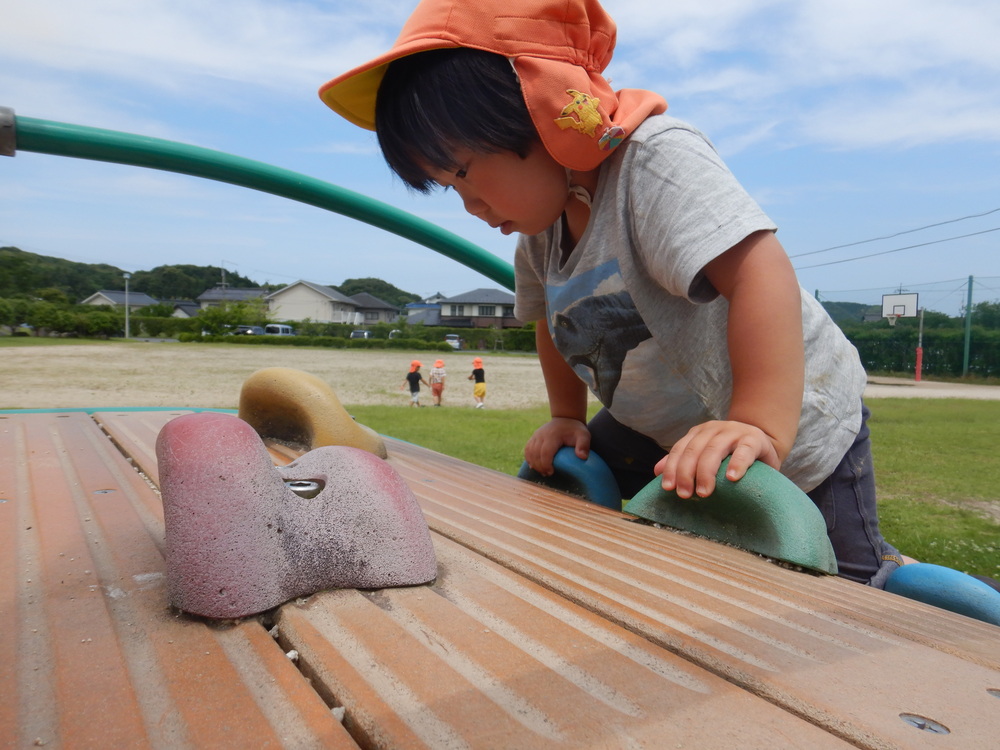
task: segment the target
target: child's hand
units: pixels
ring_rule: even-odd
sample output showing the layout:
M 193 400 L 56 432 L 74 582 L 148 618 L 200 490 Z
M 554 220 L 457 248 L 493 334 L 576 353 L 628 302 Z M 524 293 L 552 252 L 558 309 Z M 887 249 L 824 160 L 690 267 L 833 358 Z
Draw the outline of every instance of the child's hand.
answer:
M 668 455 L 656 464 L 653 471 L 661 477 L 661 484 L 664 490 L 674 490 L 680 498 L 689 498 L 693 495 L 703 498 L 714 493 L 716 473 L 726 456 L 731 456 L 725 478 L 735 482 L 742 478 L 749 467 L 758 459 L 776 469 L 780 469 L 780 462 L 773 442 L 765 432 L 753 425 L 734 421 L 711 421 L 696 426 L 674 445 Z
M 573 447 L 577 456 L 583 461 L 589 456 L 590 434 L 585 424 L 577 419 L 556 417 L 537 429 L 526 445 L 524 453 L 525 459 L 531 468 L 543 476 L 551 476 L 554 472 L 552 462 L 557 451 L 564 446 Z

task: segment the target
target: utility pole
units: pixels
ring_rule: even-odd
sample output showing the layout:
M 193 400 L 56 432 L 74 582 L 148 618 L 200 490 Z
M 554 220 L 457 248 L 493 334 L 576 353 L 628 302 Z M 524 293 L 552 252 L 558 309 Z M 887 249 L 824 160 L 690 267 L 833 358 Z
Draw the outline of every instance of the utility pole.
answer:
M 973 294 L 973 276 L 969 275 L 968 281 L 967 300 L 965 314 L 965 329 L 964 344 L 963 367 L 962 373 L 963 377 L 968 375 L 969 369 L 971 334 L 972 304 Z

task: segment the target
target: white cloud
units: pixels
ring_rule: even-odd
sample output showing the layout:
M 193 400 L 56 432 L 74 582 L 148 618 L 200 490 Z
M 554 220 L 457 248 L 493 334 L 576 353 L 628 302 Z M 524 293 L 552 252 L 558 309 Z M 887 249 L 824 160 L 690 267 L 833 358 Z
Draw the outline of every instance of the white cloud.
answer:
M 841 149 L 865 148 L 880 146 L 900 148 L 942 142 L 953 142 L 962 140 L 999 141 L 1000 103 L 994 98 L 989 102 L 983 96 L 959 86 L 935 85 L 916 91 L 895 92 L 884 98 L 868 95 L 859 100 L 841 97 L 803 115 L 798 123 L 801 133 L 816 141 Z
M 405 5 L 389 2 L 341 3 L 319 5 L 302 2 L 268 2 L 264 0 L 214 0 L 208 4 L 199 0 L 91 0 L 85 3 L 65 3 L 54 0 L 38 0 L 7 7 L 0 42 L 4 57 L 66 73 L 91 73 L 199 97 L 200 90 L 187 88 L 192 80 L 237 82 L 273 89 L 306 86 L 317 88 L 325 78 L 380 51 L 392 39 L 395 18 L 405 18 Z
M 680 112 L 708 116 L 701 124 L 735 143 L 741 132 L 769 133 L 776 143 L 818 143 L 861 148 L 891 143 L 901 146 L 950 137 L 1000 139 L 1000 121 L 993 103 L 1000 98 L 1000 5 L 990 0 L 885 0 L 875 3 L 853 0 L 677 0 L 665 4 L 642 0 L 607 0 L 606 6 L 619 25 L 619 54 L 610 71 L 617 85 L 654 87 Z M 178 138 L 155 124 L 159 114 L 144 103 L 156 97 L 243 112 L 261 100 L 307 102 L 323 81 L 386 49 L 414 4 L 412 0 L 382 0 L 317 2 L 266 0 L 88 0 L 86 4 L 36 0 L 8 7 L 0 33 L 0 61 L 16 62 L 22 81 L 0 78 L 1 102 L 38 116 L 99 124 L 118 122 L 114 127 Z M 851 114 L 844 136 L 837 136 L 826 121 L 834 123 Z M 337 153 L 356 153 L 361 145 L 326 147 Z M 924 110 L 917 104 L 921 90 L 930 104 Z
M 765 3 L 749 0 L 730 0 L 712 5 L 685 0 L 653 6 L 640 0 L 607 3 L 619 21 L 619 48 L 628 61 L 615 71 L 620 85 L 655 87 L 681 110 L 709 116 L 708 126 L 723 128 L 727 136 L 740 129 L 759 133 L 765 124 L 777 142 L 863 148 L 949 141 L 952 137 L 1000 141 L 1000 113 L 994 103 L 1000 100 L 1000 4 L 970 0 L 948 3 L 931 0 L 886 0 L 876 3 L 853 0 L 777 0 Z

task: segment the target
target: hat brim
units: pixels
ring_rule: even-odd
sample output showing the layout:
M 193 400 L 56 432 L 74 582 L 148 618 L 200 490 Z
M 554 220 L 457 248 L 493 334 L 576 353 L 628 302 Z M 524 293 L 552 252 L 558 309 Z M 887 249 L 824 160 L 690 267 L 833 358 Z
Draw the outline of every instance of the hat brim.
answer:
M 459 46 L 454 41 L 434 38 L 425 38 L 396 46 L 382 55 L 335 78 L 320 87 L 319 96 L 326 105 L 350 122 L 360 127 L 371 131 L 375 130 L 375 108 L 378 91 L 388 66 L 391 62 L 410 55 L 434 49 L 451 48 Z

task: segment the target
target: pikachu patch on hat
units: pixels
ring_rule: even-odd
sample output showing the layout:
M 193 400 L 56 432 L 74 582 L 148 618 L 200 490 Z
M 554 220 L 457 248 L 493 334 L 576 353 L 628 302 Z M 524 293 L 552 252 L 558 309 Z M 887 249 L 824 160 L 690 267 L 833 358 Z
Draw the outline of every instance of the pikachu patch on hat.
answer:
M 571 97 L 572 101 L 563 108 L 555 122 L 561 129 L 572 129 L 593 138 L 602 122 L 602 118 L 597 110 L 600 100 L 573 89 L 567 89 L 565 93 Z

